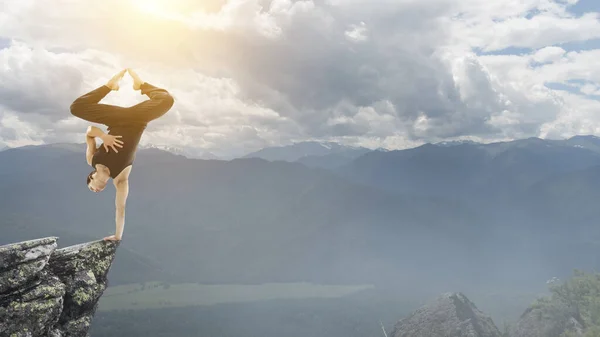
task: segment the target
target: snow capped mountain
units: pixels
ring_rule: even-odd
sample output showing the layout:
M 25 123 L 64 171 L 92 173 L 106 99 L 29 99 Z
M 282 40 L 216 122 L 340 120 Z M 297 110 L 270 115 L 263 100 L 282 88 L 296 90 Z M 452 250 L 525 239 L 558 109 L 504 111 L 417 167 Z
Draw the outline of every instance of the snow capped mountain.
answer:
M 469 140 L 453 140 L 451 141 L 444 141 L 433 144 L 435 145 L 448 147 L 451 146 L 455 146 L 467 144 L 478 144 L 477 142 Z
M 290 145 L 273 147 L 268 147 L 244 156 L 246 158 L 261 158 L 270 161 L 283 161 L 294 162 L 309 157 L 317 157 L 335 155 L 354 158 L 372 150 L 366 148 L 341 145 L 337 143 L 329 142 L 317 142 L 311 141 L 309 142 L 301 142 Z
M 191 159 L 219 160 L 220 158 L 212 153 L 201 149 L 189 148 L 184 148 L 173 146 L 168 145 L 148 144 L 140 145 L 140 149 L 156 149 L 166 151 L 175 154 L 184 156 Z

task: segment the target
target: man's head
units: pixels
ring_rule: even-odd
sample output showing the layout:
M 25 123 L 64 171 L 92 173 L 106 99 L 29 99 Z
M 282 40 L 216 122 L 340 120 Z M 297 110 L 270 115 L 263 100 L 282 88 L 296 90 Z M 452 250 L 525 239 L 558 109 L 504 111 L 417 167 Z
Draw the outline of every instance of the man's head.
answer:
M 106 173 L 94 169 L 87 177 L 87 185 L 90 190 L 90 191 L 97 192 L 101 192 L 106 186 L 108 181 L 107 177 L 104 176 Z

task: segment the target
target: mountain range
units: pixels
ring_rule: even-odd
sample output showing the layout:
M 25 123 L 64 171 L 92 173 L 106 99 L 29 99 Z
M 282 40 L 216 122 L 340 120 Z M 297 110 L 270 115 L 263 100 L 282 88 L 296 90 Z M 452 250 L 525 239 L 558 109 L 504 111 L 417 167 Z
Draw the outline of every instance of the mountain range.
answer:
M 181 147 L 165 145 L 149 144 L 143 144 L 145 145 L 140 145 L 139 149 L 157 149 L 166 151 L 174 154 L 181 155 L 191 159 L 198 159 L 217 160 L 222 159 L 212 153 L 204 150 L 191 147 Z
M 366 153 L 373 151 L 363 147 L 358 147 L 346 146 L 331 142 L 299 142 L 291 145 L 272 147 L 268 147 L 246 155 L 244 158 L 260 158 L 269 161 L 276 161 L 299 162 L 309 167 L 334 169 L 346 164 Z M 386 151 L 381 148 L 374 151 Z
M 447 289 L 454 285 L 523 282 L 537 283 L 558 275 L 568 274 L 574 268 L 598 268 L 600 239 L 596 224 L 600 211 L 595 205 L 600 175 L 600 143 L 596 137 L 576 137 L 562 142 L 534 138 L 494 144 L 427 144 L 416 148 L 396 151 L 370 151 L 336 168 L 313 168 L 299 162 L 273 161 L 257 158 L 241 158 L 228 161 L 191 159 L 158 149 L 141 149 L 133 169 L 122 253 L 115 259 L 114 284 L 155 280 L 213 283 L 309 282 L 343 284 L 370 283 L 384 286 Z M 90 169 L 84 161 L 84 144 L 52 144 L 11 149 L 0 152 L 0 212 L 1 244 L 45 236 L 59 236 L 65 245 L 106 236 L 114 230 L 114 187 L 96 195 L 87 190 L 83 180 Z

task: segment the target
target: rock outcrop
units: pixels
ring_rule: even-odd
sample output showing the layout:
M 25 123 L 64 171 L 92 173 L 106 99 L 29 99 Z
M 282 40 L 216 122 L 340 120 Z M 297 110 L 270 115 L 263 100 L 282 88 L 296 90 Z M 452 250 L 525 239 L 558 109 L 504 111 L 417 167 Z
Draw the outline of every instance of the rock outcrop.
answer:
M 76 337 L 87 336 L 99 299 L 107 286 L 107 276 L 119 244 L 115 242 L 97 241 L 57 250 L 57 237 L 50 237 L 0 247 L 0 336 L 21 337 L 47 336 L 52 337 Z
M 392 337 L 500 337 L 501 333 L 495 325 L 490 317 L 481 312 L 466 296 L 461 293 L 447 293 L 414 312 L 411 316 L 399 321 L 390 335 Z
M 562 303 L 542 302 L 532 306 L 526 310 L 520 318 L 513 333 L 513 337 L 560 337 L 566 332 L 570 332 L 575 336 L 583 336 L 584 327 L 576 317 L 578 316 L 574 309 Z

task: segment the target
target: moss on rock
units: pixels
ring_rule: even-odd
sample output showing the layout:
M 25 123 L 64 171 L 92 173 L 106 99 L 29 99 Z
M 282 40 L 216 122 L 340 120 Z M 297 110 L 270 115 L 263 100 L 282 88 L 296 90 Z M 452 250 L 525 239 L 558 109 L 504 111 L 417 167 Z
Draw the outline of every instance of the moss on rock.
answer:
M 107 277 L 119 243 L 115 242 L 96 241 L 56 250 L 56 237 L 48 238 L 23 242 L 0 247 L 0 336 L 48 336 L 53 337 L 78 336 L 87 336 L 99 299 L 107 286 Z
M 57 245 L 55 237 L 41 239 L 28 241 L 4 246 L 0 247 L 0 295 L 1 295 L 25 285 L 30 282 L 36 279 L 37 275 L 43 270 Z
M 37 286 L 5 303 L 0 306 L 0 335 L 37 336 L 47 333 L 50 327 L 57 323 L 63 307 L 64 286 L 57 277 L 47 274 L 43 276 L 43 281 Z

